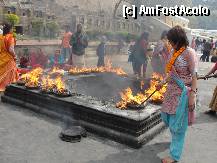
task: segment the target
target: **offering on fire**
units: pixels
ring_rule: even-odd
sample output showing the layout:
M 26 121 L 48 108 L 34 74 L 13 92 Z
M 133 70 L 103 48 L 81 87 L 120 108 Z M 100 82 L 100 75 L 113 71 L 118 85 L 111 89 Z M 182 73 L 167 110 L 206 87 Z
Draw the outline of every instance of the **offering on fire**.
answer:
M 49 72 L 48 73 L 50 76 L 55 77 L 59 76 L 63 76 L 65 72 L 64 70 L 57 67 L 53 67 L 55 68 L 51 68 L 53 69 Z
M 49 75 L 47 76 L 43 76 L 41 82 L 41 91 L 45 93 L 52 93 L 54 88 L 55 88 L 55 83 L 53 79 L 51 79 Z
M 33 70 L 32 71 L 22 75 L 19 80 L 20 83 L 28 83 L 31 82 L 29 83 L 33 82 L 38 79 L 38 81 L 40 77 L 44 72 L 45 71 L 41 68 L 37 68 Z
M 66 88 L 65 82 L 63 80 L 60 76 L 58 77 L 54 80 L 55 89 L 54 87 L 54 94 L 61 97 L 68 97 L 72 95 L 72 93 L 67 89 Z
M 26 74 L 23 74 L 20 79 L 17 83 L 17 85 L 24 86 L 24 84 L 27 89 L 39 89 L 44 93 L 53 93 L 61 97 L 66 97 L 71 96 L 71 92 L 70 91 L 66 89 L 65 83 L 61 76 L 65 75 L 64 74 L 64 70 L 54 67 L 49 73 L 49 71 L 45 73 L 45 72 L 43 69 L 39 68 L 37 68 Z
M 116 107 L 121 109 L 134 108 L 143 108 L 145 107 L 141 105 L 147 100 L 148 96 L 149 97 L 151 102 L 155 103 L 160 104 L 163 102 L 164 94 L 166 91 L 166 84 L 161 90 L 157 91 L 156 92 L 156 87 L 158 83 L 162 80 L 163 80 L 163 77 L 160 75 L 154 73 L 152 76 L 152 80 L 150 82 L 150 87 L 142 93 L 138 93 L 135 95 L 134 96 L 133 92 L 131 88 L 127 88 L 127 89 L 120 93 L 121 99 L 121 101 L 116 104 Z M 143 83 L 143 81 L 141 84 L 142 87 Z M 150 96 L 151 95 L 153 96 Z
M 25 82 L 25 87 L 29 89 L 35 89 L 39 88 L 40 84 L 40 78 L 43 73 L 43 69 L 41 68 L 37 68 L 32 71 L 26 74 L 22 75 L 20 81 Z

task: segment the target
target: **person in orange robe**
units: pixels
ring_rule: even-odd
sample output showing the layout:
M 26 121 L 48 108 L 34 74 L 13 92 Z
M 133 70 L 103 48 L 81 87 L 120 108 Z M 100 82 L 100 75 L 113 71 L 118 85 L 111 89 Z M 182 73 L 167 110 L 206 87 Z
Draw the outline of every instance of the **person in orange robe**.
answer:
M 14 48 L 15 44 L 15 39 L 13 36 L 12 30 L 12 26 L 8 24 L 5 24 L 3 27 L 3 35 L 0 35 L 0 92 L 2 92 L 5 90 L 6 86 L 18 80 L 18 73 L 16 65 L 16 56 Z

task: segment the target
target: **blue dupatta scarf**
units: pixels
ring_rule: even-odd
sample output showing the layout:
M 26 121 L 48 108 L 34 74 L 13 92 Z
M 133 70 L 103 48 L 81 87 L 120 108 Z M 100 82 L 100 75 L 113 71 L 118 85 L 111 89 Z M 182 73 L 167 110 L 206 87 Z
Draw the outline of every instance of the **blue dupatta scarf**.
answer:
M 188 90 L 184 83 L 181 79 L 174 75 L 171 76 L 171 77 L 182 90 L 181 96 L 180 96 L 178 105 L 176 111 L 174 124 L 172 125 L 171 126 L 171 130 L 174 132 L 181 132 L 187 129 L 188 123 Z

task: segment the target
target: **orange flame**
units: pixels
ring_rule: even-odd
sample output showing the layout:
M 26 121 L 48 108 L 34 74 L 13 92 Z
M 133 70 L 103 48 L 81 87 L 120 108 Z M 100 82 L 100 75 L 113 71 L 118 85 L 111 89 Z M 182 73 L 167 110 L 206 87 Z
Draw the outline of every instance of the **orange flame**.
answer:
M 86 67 L 80 68 L 74 67 L 76 68 L 71 68 L 69 71 L 70 74 L 75 75 L 83 74 L 94 73 L 100 73 L 107 72 L 114 73 L 120 76 L 127 76 L 127 73 L 125 72 L 124 71 L 122 68 L 116 68 L 112 67 L 112 63 L 109 59 L 106 64 L 106 66 L 102 67 L 92 67 L 88 68 Z
M 50 70 L 49 75 L 64 75 L 64 70 L 57 67 L 53 67 L 51 71 Z
M 47 76 L 43 76 L 42 78 L 41 85 L 41 89 L 45 91 L 52 91 L 55 87 L 55 83 L 53 79 L 51 79 L 49 75 Z
M 25 86 L 32 87 L 38 87 L 39 85 L 40 76 L 44 73 L 42 72 L 44 72 L 42 68 L 37 68 L 28 73 L 22 75 L 20 80 L 25 82 L 26 83 Z
M 67 89 L 66 88 L 65 84 L 63 80 L 60 76 L 58 77 L 54 80 L 56 89 L 58 94 L 60 94 L 65 93 L 63 92 Z
M 156 90 L 156 86 L 160 83 L 159 82 L 163 80 L 163 77 L 161 75 L 154 73 L 152 76 L 152 80 L 150 82 L 150 87 L 143 93 L 138 93 L 134 96 L 132 91 L 131 88 L 127 88 L 127 89 L 120 93 L 121 97 L 121 101 L 116 104 L 116 107 L 121 109 L 125 109 L 130 105 L 141 105 L 147 98 L 150 95 Z M 152 101 L 157 102 L 162 102 L 164 97 L 164 93 L 166 92 L 166 84 L 162 89 L 156 92 L 151 98 Z M 141 82 L 141 88 L 144 84 L 144 82 Z

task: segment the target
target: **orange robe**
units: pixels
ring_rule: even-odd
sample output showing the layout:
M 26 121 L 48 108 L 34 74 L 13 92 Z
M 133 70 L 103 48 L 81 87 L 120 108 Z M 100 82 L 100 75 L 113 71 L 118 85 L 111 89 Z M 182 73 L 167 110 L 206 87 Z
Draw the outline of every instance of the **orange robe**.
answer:
M 9 49 L 10 47 L 15 45 L 15 40 L 12 34 L 8 34 L 4 36 L 0 35 L 0 92 L 4 91 L 7 85 L 11 84 L 12 83 L 17 81 L 18 79 L 18 73 L 15 60 L 14 60 L 13 56 L 9 53 Z

